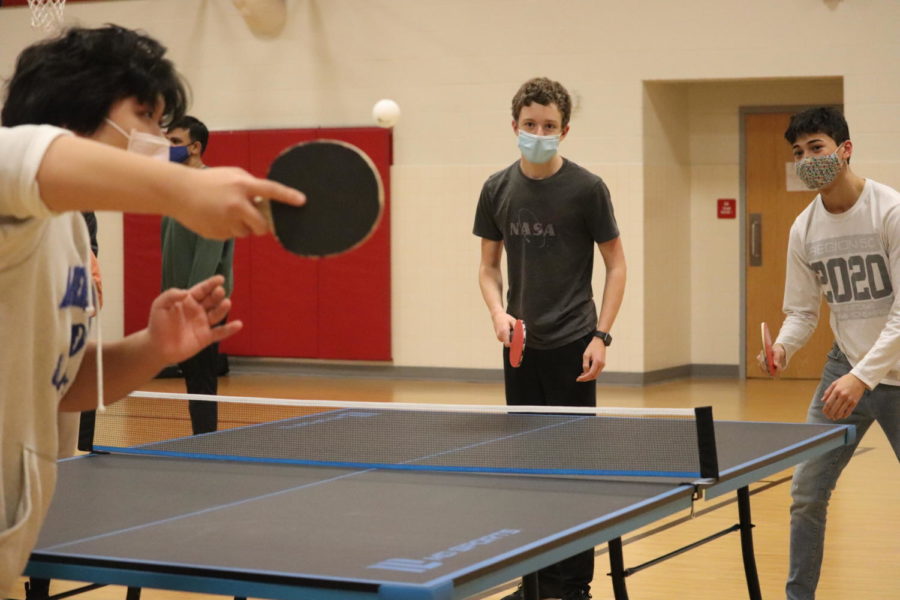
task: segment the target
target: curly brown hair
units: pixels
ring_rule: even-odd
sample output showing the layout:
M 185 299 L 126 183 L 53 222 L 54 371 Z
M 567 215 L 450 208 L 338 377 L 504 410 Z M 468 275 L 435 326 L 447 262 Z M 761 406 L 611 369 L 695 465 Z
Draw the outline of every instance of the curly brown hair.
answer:
M 561 128 L 565 128 L 568 124 L 571 114 L 571 108 L 572 104 L 570 95 L 563 85 L 546 77 L 536 77 L 525 82 L 514 95 L 512 102 L 512 115 L 517 123 L 522 107 L 536 103 L 547 106 L 554 103 L 559 110 L 562 118 Z

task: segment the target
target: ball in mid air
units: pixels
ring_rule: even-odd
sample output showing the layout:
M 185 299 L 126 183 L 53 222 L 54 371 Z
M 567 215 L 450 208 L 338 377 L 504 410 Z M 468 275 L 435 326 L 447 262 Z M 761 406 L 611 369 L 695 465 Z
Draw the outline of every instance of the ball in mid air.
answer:
M 372 116 L 378 126 L 388 128 L 393 127 L 398 121 L 400 117 L 400 109 L 398 105 L 395 101 L 388 99 L 382 99 L 375 104 L 372 110 Z

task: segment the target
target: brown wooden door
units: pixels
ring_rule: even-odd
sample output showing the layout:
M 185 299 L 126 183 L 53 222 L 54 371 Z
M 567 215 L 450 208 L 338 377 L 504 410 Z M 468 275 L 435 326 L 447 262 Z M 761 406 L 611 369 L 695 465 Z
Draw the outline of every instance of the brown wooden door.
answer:
M 786 165 L 794 163 L 791 149 L 783 135 L 788 125 L 791 113 L 744 114 L 746 209 L 744 220 L 746 231 L 746 298 L 745 344 L 746 372 L 748 378 L 768 377 L 759 370 L 756 358 L 761 348 L 760 323 L 767 322 L 774 340 L 784 318 L 782 310 L 787 249 L 790 228 L 795 218 L 816 195 L 813 191 L 788 191 Z M 783 377 L 797 379 L 818 379 L 828 350 L 834 341 L 828 321 L 830 312 L 823 299 L 820 311 L 819 326 L 810 340 L 793 358 Z

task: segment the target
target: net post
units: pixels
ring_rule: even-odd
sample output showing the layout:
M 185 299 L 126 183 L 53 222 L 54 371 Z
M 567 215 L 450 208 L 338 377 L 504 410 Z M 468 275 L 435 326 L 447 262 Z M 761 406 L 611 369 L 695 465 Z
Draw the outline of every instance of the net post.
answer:
M 697 407 L 694 409 L 697 434 L 700 473 L 702 478 L 718 479 L 719 475 L 719 471 L 713 418 L 711 405 L 703 407 Z

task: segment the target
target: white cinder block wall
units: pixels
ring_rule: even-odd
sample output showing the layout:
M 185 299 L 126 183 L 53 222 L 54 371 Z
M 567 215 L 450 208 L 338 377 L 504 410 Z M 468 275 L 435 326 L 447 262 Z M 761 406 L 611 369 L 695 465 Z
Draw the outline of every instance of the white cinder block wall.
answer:
M 475 280 L 480 243 L 470 234 L 474 208 L 483 179 L 517 157 L 508 104 L 519 83 L 536 74 L 561 80 L 577 98 L 571 133 L 562 146 L 565 155 L 600 174 L 611 188 L 629 264 L 629 283 L 624 306 L 613 332 L 616 341 L 608 356 L 609 370 L 633 374 L 688 364 L 738 365 L 740 358 L 740 221 L 715 220 L 715 198 L 740 196 L 739 107 L 843 102 L 855 144 L 855 170 L 900 188 L 900 70 L 900 46 L 894 25 L 900 20 L 898 0 L 758 0 L 750 4 L 733 0 L 646 1 L 574 0 L 287 0 L 289 21 L 279 38 L 261 41 L 250 34 L 229 0 L 121 0 L 69 5 L 66 19 L 88 26 L 111 22 L 146 30 L 164 43 L 193 88 L 193 112 L 215 129 L 364 125 L 377 98 L 394 97 L 405 111 L 395 134 L 393 181 L 393 341 L 394 365 L 498 369 L 498 352 Z M 105 336 L 114 338 L 122 332 L 121 219 L 103 214 L 100 223 L 106 299 Z M 29 28 L 27 8 L 0 9 L 0 77 L 9 77 L 17 52 L 40 36 Z M 599 256 L 596 283 L 603 282 Z

